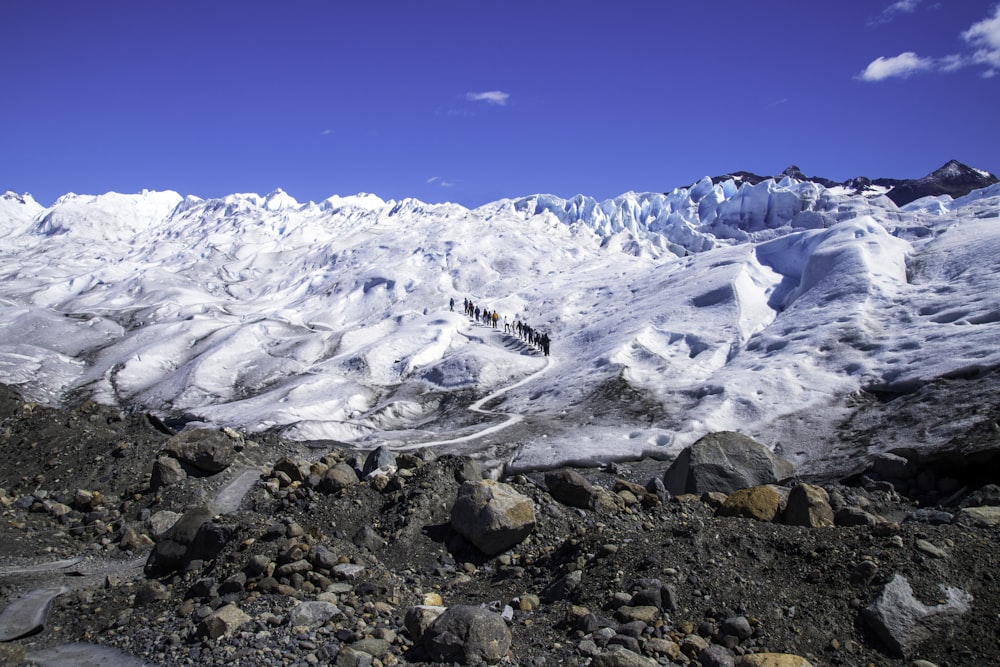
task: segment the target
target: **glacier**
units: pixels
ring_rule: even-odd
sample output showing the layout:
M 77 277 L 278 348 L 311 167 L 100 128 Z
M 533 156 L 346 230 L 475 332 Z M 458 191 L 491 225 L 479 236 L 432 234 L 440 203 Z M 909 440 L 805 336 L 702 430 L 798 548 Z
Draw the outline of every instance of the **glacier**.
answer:
M 222 425 L 309 442 L 340 441 L 365 449 L 430 447 L 471 453 L 518 469 L 673 454 L 709 431 L 740 430 L 781 452 L 803 471 L 849 468 L 857 452 L 838 442 L 838 430 L 863 396 L 911 393 L 937 380 L 987 375 L 1000 364 L 1000 185 L 959 197 L 926 197 L 899 207 L 879 192 L 866 196 L 786 176 L 754 184 L 706 179 L 668 193 L 627 193 L 607 201 L 539 195 L 497 201 L 475 209 L 364 194 L 300 203 L 283 191 L 202 199 L 171 192 L 63 196 L 47 208 L 25 195 L 8 192 L 0 198 L 0 378 L 32 400 L 58 406 L 87 398 L 149 412 L 174 425 Z M 447 308 L 450 299 L 474 301 L 551 335 L 552 357 Z M 890 447 L 888 436 L 868 448 Z

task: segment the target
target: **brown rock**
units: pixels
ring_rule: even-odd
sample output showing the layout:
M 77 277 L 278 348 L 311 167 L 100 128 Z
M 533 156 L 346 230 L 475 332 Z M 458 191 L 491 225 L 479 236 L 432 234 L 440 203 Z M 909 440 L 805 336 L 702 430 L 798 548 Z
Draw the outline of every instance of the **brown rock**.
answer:
M 758 653 L 754 654 L 749 654 L 739 657 L 736 662 L 736 667 L 812 667 L 811 663 L 803 657 L 791 654 L 767 653 Z
M 742 517 L 755 519 L 760 521 L 771 522 L 775 521 L 780 514 L 781 496 L 773 486 L 763 485 L 735 491 L 728 496 L 725 502 L 717 511 L 718 516 Z

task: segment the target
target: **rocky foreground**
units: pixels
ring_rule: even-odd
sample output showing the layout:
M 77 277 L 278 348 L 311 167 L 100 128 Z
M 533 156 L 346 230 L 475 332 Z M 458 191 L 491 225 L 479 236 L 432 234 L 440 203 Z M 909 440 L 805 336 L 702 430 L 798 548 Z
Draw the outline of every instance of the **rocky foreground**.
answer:
M 327 442 L 320 448 L 228 431 L 186 431 L 175 435 L 154 419 L 89 403 L 67 412 L 26 403 L 11 389 L 0 387 L 0 664 L 309 665 L 375 665 L 422 664 L 795 666 L 800 665 L 1000 665 L 1000 585 L 997 580 L 1000 490 L 978 471 L 954 466 L 946 471 L 907 452 L 880 455 L 866 474 L 838 481 L 796 479 L 791 466 L 744 436 L 727 432 L 706 437 L 671 464 L 642 460 L 599 470 L 558 470 L 486 480 L 474 460 L 462 457 L 356 451 Z

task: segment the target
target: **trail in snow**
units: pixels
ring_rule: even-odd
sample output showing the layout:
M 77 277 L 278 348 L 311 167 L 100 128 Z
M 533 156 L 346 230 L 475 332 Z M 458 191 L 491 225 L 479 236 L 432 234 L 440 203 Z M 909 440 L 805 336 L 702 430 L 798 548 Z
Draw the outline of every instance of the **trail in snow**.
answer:
M 450 439 L 410 443 L 393 447 L 394 450 L 403 451 L 454 444 L 475 440 L 511 427 L 523 421 L 525 415 L 517 413 L 513 414 L 502 413 L 482 408 L 486 404 L 505 393 L 524 385 L 537 379 L 556 365 L 552 357 L 548 355 L 545 359 L 545 366 L 533 373 L 511 384 L 496 390 L 471 404 L 467 409 L 472 412 L 488 416 L 507 416 L 504 421 L 471 434 Z M 500 334 L 506 336 L 511 334 Z

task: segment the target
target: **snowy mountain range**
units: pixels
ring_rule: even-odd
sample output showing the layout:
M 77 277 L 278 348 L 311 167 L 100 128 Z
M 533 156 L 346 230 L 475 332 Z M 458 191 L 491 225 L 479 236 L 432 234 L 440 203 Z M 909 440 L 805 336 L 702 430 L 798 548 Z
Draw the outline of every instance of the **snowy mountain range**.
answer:
M 804 471 L 850 469 L 859 451 L 846 446 L 841 428 L 866 398 L 913 394 L 936 382 L 985 376 L 1000 365 L 1000 192 L 996 176 L 952 162 L 920 182 L 859 179 L 839 184 L 806 178 L 796 169 L 774 179 L 735 174 L 664 193 L 627 193 L 607 201 L 539 195 L 498 201 L 475 209 L 363 194 L 301 204 L 281 191 L 204 200 L 171 192 L 63 196 L 48 208 L 10 191 L 0 199 L 0 382 L 16 385 L 32 400 L 54 404 L 89 398 L 148 411 L 169 422 L 226 425 L 304 440 L 471 452 L 518 468 L 672 454 L 711 430 L 739 430 L 775 448 Z M 550 358 L 503 329 L 503 320 L 524 322 L 553 337 Z M 460 311 L 466 297 L 500 314 L 498 329 L 473 322 Z M 934 446 L 949 435 L 925 431 L 912 446 Z M 868 450 L 892 448 L 893 435 L 865 442 Z
M 817 176 L 808 177 L 796 166 L 790 166 L 777 177 L 764 177 L 748 172 L 739 172 L 711 178 L 714 184 L 730 180 L 742 183 L 757 184 L 769 178 L 779 179 L 786 176 L 802 181 L 811 181 L 828 189 L 840 187 L 861 195 L 884 194 L 899 206 L 904 206 L 920 198 L 947 195 L 955 198 L 963 196 L 974 190 L 987 187 L 998 182 L 998 178 L 989 172 L 969 167 L 955 160 L 951 160 L 941 167 L 923 178 L 902 180 L 898 179 L 857 177 L 840 182 Z

